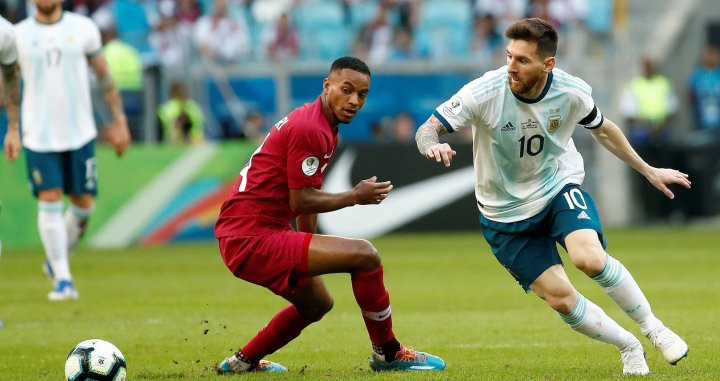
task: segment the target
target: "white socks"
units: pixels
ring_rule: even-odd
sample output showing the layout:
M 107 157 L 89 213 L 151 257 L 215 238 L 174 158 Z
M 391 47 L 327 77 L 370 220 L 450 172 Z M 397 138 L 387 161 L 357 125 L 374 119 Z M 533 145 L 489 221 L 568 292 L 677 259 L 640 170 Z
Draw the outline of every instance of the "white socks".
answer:
M 586 336 L 615 346 L 621 350 L 638 341 L 632 334 L 624 329 L 608 316 L 604 312 L 602 309 L 578 293 L 576 304 L 570 314 L 565 314 L 559 313 L 560 317 L 576 331 Z
M 644 334 L 663 324 L 655 317 L 651 310 L 649 302 L 628 270 L 618 261 L 607 254 L 606 265 L 601 273 L 591 278 L 597 282 L 624 312 L 640 325 L 641 330 Z
M 68 260 L 68 235 L 63 217 L 63 201 L 51 202 L 38 201 L 38 205 L 39 209 L 38 214 L 38 228 L 46 256 L 49 261 L 55 276 L 55 280 L 72 280 L 70 272 Z
M 80 208 L 71 203 L 70 203 L 65 213 L 65 222 L 67 233 L 68 250 L 72 251 L 75 247 L 79 239 L 85 232 L 89 218 L 93 211 L 93 208 L 87 209 Z

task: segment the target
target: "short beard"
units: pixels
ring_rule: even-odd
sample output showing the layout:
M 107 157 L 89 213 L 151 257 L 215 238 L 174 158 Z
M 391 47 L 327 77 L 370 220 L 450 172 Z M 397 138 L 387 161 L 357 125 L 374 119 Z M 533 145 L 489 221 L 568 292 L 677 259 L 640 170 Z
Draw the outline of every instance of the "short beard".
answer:
M 518 95 L 526 94 L 528 92 L 533 89 L 533 87 L 538 83 L 539 79 L 534 82 L 531 84 L 526 84 L 522 82 L 519 82 L 521 87 L 519 91 L 513 91 L 513 84 L 511 81 L 510 77 L 508 77 L 508 84 L 512 92 Z

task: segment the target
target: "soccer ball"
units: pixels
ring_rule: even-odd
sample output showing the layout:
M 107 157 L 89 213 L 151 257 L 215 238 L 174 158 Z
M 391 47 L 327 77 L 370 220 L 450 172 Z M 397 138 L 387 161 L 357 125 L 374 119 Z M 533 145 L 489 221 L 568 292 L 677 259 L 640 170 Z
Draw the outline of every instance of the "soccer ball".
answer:
M 65 376 L 67 381 L 81 381 L 85 380 L 104 381 L 124 381 L 126 378 L 126 364 L 124 356 L 116 346 L 107 341 L 99 339 L 90 339 L 82 342 L 75 346 L 69 354 L 65 364 Z

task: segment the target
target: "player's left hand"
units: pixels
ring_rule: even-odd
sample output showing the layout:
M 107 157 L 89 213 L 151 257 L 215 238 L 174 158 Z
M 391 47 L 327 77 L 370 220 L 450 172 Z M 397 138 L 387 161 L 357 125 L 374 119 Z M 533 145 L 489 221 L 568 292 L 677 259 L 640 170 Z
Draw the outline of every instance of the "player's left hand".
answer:
M 371 178 L 360 181 L 352 190 L 355 196 L 355 204 L 359 205 L 380 204 L 388 195 L 393 188 L 393 186 L 390 181 L 378 182 L 376 176 L 372 176 Z
M 118 157 L 122 156 L 124 152 L 130 144 L 130 133 L 126 121 L 113 121 L 112 124 L 105 128 L 104 140 L 113 147 Z
M 674 169 L 664 168 L 652 168 L 652 169 L 646 176 L 646 177 L 650 183 L 666 195 L 669 199 L 674 199 L 674 193 L 666 186 L 672 184 L 678 184 L 688 189 L 691 189 L 691 184 L 688 174 L 686 174 Z
M 16 129 L 14 130 L 8 130 L 5 137 L 4 142 L 4 149 L 5 155 L 8 161 L 12 163 L 18 158 L 19 153 L 21 149 L 21 140 L 19 131 Z

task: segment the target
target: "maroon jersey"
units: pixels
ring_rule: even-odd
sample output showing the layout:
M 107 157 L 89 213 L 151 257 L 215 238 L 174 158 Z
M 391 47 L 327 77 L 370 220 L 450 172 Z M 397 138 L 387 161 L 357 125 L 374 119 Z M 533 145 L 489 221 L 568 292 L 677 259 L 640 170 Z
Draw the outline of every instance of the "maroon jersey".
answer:
M 337 144 L 337 128 L 333 129 L 322 112 L 322 98 L 318 97 L 315 102 L 306 104 L 294 110 L 290 114 L 274 125 L 262 144 L 256 150 L 242 169 L 235 186 L 222 206 L 218 220 L 215 226 L 215 237 L 235 235 L 244 236 L 262 234 L 270 231 L 291 229 L 290 221 L 299 215 L 290 209 L 289 198 L 289 189 L 299 189 L 307 187 L 320 188 L 323 182 L 323 173 Z

